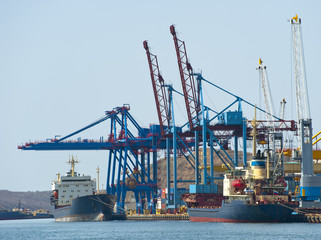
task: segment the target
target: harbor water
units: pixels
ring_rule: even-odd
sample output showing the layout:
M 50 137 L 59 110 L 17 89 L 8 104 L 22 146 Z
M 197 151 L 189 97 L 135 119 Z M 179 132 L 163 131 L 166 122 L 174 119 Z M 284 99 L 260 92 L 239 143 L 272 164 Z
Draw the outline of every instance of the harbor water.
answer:
M 31 239 L 35 240 L 56 239 L 62 240 L 83 239 L 95 239 L 142 240 L 146 239 L 151 240 L 178 239 L 244 239 L 248 240 L 271 239 L 292 239 L 304 239 L 308 240 L 321 239 L 321 225 L 308 223 L 271 223 L 267 224 L 229 223 L 200 223 L 185 221 L 120 221 L 98 222 L 56 222 L 52 219 L 36 219 L 32 220 L 14 220 L 0 221 L 0 239 L 6 240 L 13 239 Z

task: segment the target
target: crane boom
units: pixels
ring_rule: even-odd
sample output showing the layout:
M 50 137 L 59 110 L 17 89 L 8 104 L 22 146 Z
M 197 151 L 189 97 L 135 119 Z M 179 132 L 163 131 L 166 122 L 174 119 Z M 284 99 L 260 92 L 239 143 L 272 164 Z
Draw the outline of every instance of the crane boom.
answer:
M 173 36 L 178 62 L 179 69 L 180 75 L 184 96 L 188 119 L 191 131 L 199 124 L 199 119 L 198 115 L 200 111 L 200 104 L 198 91 L 196 85 L 193 74 L 193 70 L 191 65 L 188 60 L 186 51 L 185 42 L 178 39 L 177 36 L 174 25 L 170 25 L 170 31 Z
M 273 105 L 270 88 L 269 85 L 267 73 L 265 65 L 262 65 L 263 62 L 260 58 L 259 60 L 259 65 L 257 69 L 259 70 L 259 74 L 262 85 L 262 87 L 264 98 L 265 107 L 266 115 L 266 119 L 269 123 L 270 127 L 273 127 L 273 122 L 274 110 Z
M 165 129 L 164 127 L 167 123 L 167 127 L 169 126 L 170 122 L 170 116 L 168 107 L 167 102 L 166 90 L 164 87 L 164 80 L 161 74 L 160 74 L 157 56 L 151 53 L 149 49 L 148 42 L 144 40 L 143 45 L 146 52 L 149 66 L 151 79 L 153 88 L 156 106 L 161 131 L 161 135 L 164 136 L 165 134 Z
M 297 115 L 298 121 L 301 119 L 310 119 L 310 109 L 308 95 L 307 81 L 306 77 L 304 57 L 303 47 L 303 43 L 301 27 L 301 20 L 297 15 L 291 19 L 292 33 L 292 40 L 293 48 L 292 46 L 293 51 L 292 55 L 293 59 L 294 73 L 294 78 L 296 86 L 296 93 Z

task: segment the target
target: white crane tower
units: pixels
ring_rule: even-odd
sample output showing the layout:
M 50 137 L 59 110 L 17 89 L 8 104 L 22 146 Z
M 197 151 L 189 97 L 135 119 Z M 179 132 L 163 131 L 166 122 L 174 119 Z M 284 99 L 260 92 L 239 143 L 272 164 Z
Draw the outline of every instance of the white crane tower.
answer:
M 313 173 L 312 136 L 312 120 L 310 114 L 310 108 L 309 103 L 307 83 L 305 69 L 303 46 L 301 27 L 301 20 L 297 15 L 291 19 L 293 46 L 293 71 L 296 88 L 296 93 L 297 115 L 299 126 L 299 130 L 301 153 L 301 172 L 300 189 L 301 201 L 300 203 L 301 207 L 320 207 L 321 205 L 320 201 L 321 197 L 321 176 L 314 176 Z
M 303 43 L 301 27 L 301 20 L 297 15 L 291 19 L 293 47 L 292 46 L 293 51 L 292 55 L 293 59 L 293 76 L 295 81 L 296 91 L 296 100 L 297 120 L 299 124 L 299 133 L 302 163 L 301 166 L 301 173 L 309 175 L 313 175 L 312 136 L 312 121 L 310 115 L 310 111 L 308 95 L 307 82 L 305 70 L 304 54 L 303 49 Z

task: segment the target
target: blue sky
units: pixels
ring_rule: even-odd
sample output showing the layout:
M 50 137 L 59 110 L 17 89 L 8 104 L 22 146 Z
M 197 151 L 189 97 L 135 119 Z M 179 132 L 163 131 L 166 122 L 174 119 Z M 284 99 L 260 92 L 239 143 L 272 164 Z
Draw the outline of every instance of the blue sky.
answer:
M 30 140 L 43 140 L 59 135 L 66 135 L 90 123 L 104 115 L 105 111 L 128 103 L 131 107 L 131 113 L 143 127 L 158 122 L 145 51 L 142 44 L 144 40 L 148 40 L 152 52 L 157 55 L 162 74 L 166 81 L 172 83 L 177 90 L 181 91 L 179 76 L 172 36 L 169 31 L 169 26 L 174 23 L 180 38 L 185 41 L 190 62 L 196 71 L 201 70 L 205 78 L 253 103 L 263 103 L 259 87 L 257 65 L 260 57 L 268 68 L 268 74 L 275 109 L 278 113 L 280 99 L 287 98 L 286 119 L 296 119 L 294 96 L 294 85 L 291 81 L 291 31 L 290 24 L 287 20 L 297 14 L 302 18 L 303 36 L 310 104 L 313 122 L 314 132 L 321 130 L 318 96 L 321 83 L 318 79 L 321 29 L 319 22 L 320 1 L 139 1 L 10 1 L 2 0 L 0 4 L 0 102 L 1 106 L 0 131 L 1 166 L 0 171 L 0 189 L 20 191 L 50 190 L 50 184 L 58 172 L 65 173 L 68 169 L 66 162 L 70 154 L 77 155 L 81 162 L 78 167 L 79 172 L 94 176 L 98 165 L 101 169 L 101 182 L 106 183 L 107 151 L 77 151 L 39 152 L 18 150 L 16 146 Z M 233 99 L 206 85 L 205 96 L 206 104 L 216 109 L 221 109 L 229 104 Z M 183 99 L 174 95 L 177 124 L 183 124 L 187 121 Z M 107 136 L 107 125 L 103 125 L 81 136 L 97 139 L 101 136 Z M 253 118 L 253 109 L 244 107 L 245 115 L 249 118 Z

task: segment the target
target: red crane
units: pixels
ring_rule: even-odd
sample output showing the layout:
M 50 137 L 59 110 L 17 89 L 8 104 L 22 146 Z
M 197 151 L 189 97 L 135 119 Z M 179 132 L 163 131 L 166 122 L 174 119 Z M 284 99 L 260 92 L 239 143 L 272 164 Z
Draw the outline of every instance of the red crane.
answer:
M 198 115 L 200 111 L 200 105 L 198 89 L 196 89 L 192 66 L 191 65 L 188 60 L 186 51 L 185 42 L 178 39 L 177 36 L 174 25 L 170 25 L 170 31 L 173 36 L 178 62 L 179 69 L 180 75 L 184 96 L 186 107 L 190 129 L 194 130 L 199 121 Z
M 167 100 L 166 90 L 164 86 L 164 80 L 160 73 L 158 63 L 157 56 L 151 53 L 149 49 L 149 47 L 147 41 L 144 41 L 143 44 L 144 48 L 145 48 L 149 65 L 151 79 L 153 88 L 156 105 L 159 121 L 161 131 L 161 135 L 164 136 L 165 135 L 165 131 L 164 126 L 167 125 L 167 129 L 168 129 L 170 122 L 170 116 L 168 107 Z

